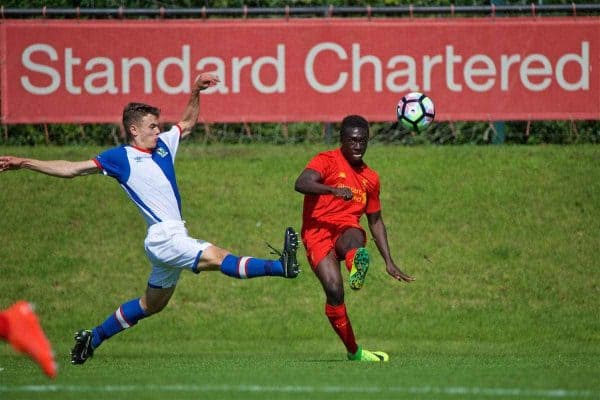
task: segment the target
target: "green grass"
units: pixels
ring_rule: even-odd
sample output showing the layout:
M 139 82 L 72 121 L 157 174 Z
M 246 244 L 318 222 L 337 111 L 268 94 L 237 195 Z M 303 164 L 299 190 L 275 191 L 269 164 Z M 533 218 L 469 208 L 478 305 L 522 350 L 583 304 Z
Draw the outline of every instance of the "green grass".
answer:
M 272 278 L 237 281 L 218 273 L 184 274 L 168 309 L 103 344 L 92 361 L 79 368 L 67 361 L 74 330 L 96 325 L 124 301 L 141 295 L 150 269 L 143 253 L 144 221 L 113 179 L 95 175 L 65 181 L 26 171 L 0 173 L 0 308 L 22 297 L 35 303 L 62 366 L 57 381 L 48 381 L 28 359 L 17 355 L 7 346 L 0 346 L 0 399 L 165 399 L 309 399 L 555 399 L 600 398 L 600 266 L 598 255 L 600 232 L 600 146 L 478 147 L 370 147 L 366 161 L 381 174 L 383 211 L 393 255 L 403 269 L 417 278 L 413 284 L 400 284 L 389 278 L 372 242 L 368 245 L 376 255 L 365 286 L 360 292 L 347 291 L 346 302 L 359 342 L 367 348 L 387 350 L 393 358 L 386 366 L 344 362 L 344 349 L 324 318 L 324 295 L 300 251 L 303 273 L 295 281 Z M 184 213 L 190 233 L 242 255 L 268 256 L 265 240 L 279 246 L 285 226 L 300 227 L 302 196 L 293 191 L 293 182 L 310 157 L 325 147 L 279 146 L 223 146 L 199 147 L 182 145 L 177 163 Z M 0 148 L 0 153 L 78 160 L 94 156 L 101 148 Z

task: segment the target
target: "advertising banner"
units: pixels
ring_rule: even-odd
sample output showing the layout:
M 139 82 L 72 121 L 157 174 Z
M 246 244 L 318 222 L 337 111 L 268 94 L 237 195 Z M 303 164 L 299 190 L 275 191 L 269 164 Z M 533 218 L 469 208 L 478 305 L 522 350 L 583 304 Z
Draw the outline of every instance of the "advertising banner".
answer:
M 528 18 L 425 18 L 361 19 L 357 18 L 189 20 L 4 20 L 0 21 L 1 115 L 2 123 L 119 123 L 124 104 L 132 101 L 149 103 L 163 109 L 163 121 L 178 121 L 189 97 L 191 84 L 198 71 L 217 71 L 222 84 L 205 92 L 201 97 L 201 120 L 209 122 L 259 122 L 338 121 L 345 115 L 358 112 L 372 121 L 393 121 L 398 100 L 407 92 L 418 91 L 428 94 L 436 104 L 436 120 L 485 120 L 600 119 L 600 17 Z

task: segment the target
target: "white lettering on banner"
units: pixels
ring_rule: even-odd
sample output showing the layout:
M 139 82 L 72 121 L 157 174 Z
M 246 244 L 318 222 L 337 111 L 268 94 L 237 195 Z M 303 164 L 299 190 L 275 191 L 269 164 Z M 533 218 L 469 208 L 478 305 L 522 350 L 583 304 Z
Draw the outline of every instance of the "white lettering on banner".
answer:
M 397 93 L 411 91 L 416 91 L 419 87 L 416 81 L 416 75 L 410 71 L 416 71 L 416 61 L 412 57 L 405 55 L 391 57 L 387 64 L 387 68 L 393 70 L 386 76 L 386 85 L 392 92 Z M 407 69 L 396 69 L 397 65 L 402 63 L 407 65 Z M 407 78 L 404 84 L 395 83 L 397 79 L 403 79 Z
M 475 54 L 468 57 L 456 53 L 453 45 L 446 45 L 443 54 L 423 55 L 420 61 L 408 55 L 396 54 L 386 60 L 374 54 L 363 54 L 360 43 L 352 43 L 350 50 L 335 42 L 318 43 L 308 50 L 304 59 L 304 76 L 309 87 L 320 93 L 331 94 L 347 89 L 357 92 L 365 91 L 401 93 L 410 90 L 430 91 L 436 79 L 443 79 L 446 87 L 452 92 L 485 92 L 498 88 L 503 92 L 519 84 L 531 92 L 545 91 L 554 83 L 566 91 L 590 90 L 590 43 L 582 40 L 579 52 L 562 54 L 556 61 L 539 52 L 522 56 L 517 54 L 501 54 L 497 60 L 486 54 Z M 125 93 L 131 93 L 131 81 L 142 78 L 144 94 L 152 94 L 155 89 L 170 95 L 189 93 L 191 87 L 192 61 L 191 45 L 181 46 L 181 56 L 165 57 L 155 65 L 145 57 L 120 58 L 96 57 L 85 60 L 75 55 L 74 48 L 64 48 L 62 61 L 57 50 L 49 44 L 38 43 L 29 46 L 22 52 L 21 61 L 27 71 L 20 78 L 21 85 L 27 92 L 37 95 L 50 95 L 63 87 L 71 95 L 91 94 L 95 95 Z M 193 66 L 195 70 L 215 70 L 222 79 L 222 85 L 207 89 L 206 93 L 241 93 L 244 79 L 249 79 L 252 88 L 261 94 L 286 93 L 286 44 L 276 44 L 276 55 L 264 55 L 259 57 L 241 56 L 227 60 L 213 55 L 200 58 Z M 263 72 L 265 68 L 273 69 L 274 80 L 265 83 Z M 176 83 L 166 81 L 174 69 L 180 77 Z M 318 74 L 327 69 L 329 82 L 325 82 Z M 365 87 L 364 80 L 371 75 L 371 87 Z M 120 66 L 122 76 L 117 77 L 116 66 Z
M 115 70 L 113 61 L 111 59 L 104 57 L 95 57 L 87 62 L 85 66 L 85 71 L 93 71 L 96 66 L 104 67 L 87 75 L 84 80 L 84 87 L 87 93 L 95 95 L 99 95 L 107 93 L 110 94 L 117 94 L 118 90 L 115 84 Z M 99 82 L 99 86 L 95 86 L 95 82 Z
M 454 48 L 451 46 L 446 46 L 446 82 L 447 86 L 451 91 L 458 92 L 462 91 L 462 85 L 455 83 L 454 78 L 454 64 L 458 64 L 458 63 L 462 62 L 462 56 L 454 56 Z
M 353 61 L 352 72 L 352 88 L 354 92 L 360 92 L 361 90 L 360 80 L 361 74 L 361 69 L 364 64 L 370 64 L 373 66 L 374 82 L 374 88 L 375 92 L 383 92 L 382 83 L 382 69 L 381 60 L 373 55 L 361 57 L 360 52 L 360 44 L 352 44 L 352 57 Z
M 245 57 L 241 58 L 234 57 L 232 60 L 232 75 L 231 79 L 232 83 L 232 89 L 233 93 L 239 93 L 241 90 L 241 75 L 242 69 L 246 66 L 251 65 L 252 61 L 252 57 Z
M 589 73 L 590 69 L 589 62 L 589 43 L 584 41 L 581 45 L 581 56 L 574 53 L 566 54 L 559 59 L 556 65 L 556 78 L 560 87 L 568 91 L 589 90 Z M 579 65 L 582 72 L 581 79 L 577 82 L 570 83 L 565 80 L 564 71 L 565 65 L 569 62 L 573 62 Z
M 181 57 L 167 57 L 157 64 L 153 82 L 152 64 L 146 57 L 123 58 L 117 61 L 106 57 L 95 57 L 86 61 L 84 71 L 88 72 L 83 78 L 83 87 L 75 85 L 76 68 L 82 64 L 82 59 L 74 56 L 73 48 L 65 48 L 62 69 L 58 68 L 60 62 L 57 50 L 48 44 L 35 44 L 27 47 L 23 52 L 21 60 L 23 66 L 33 74 L 20 76 L 21 85 L 27 92 L 37 95 L 49 95 L 59 90 L 62 82 L 61 72 L 63 72 L 66 92 L 77 96 L 83 93 L 96 95 L 103 94 L 131 93 L 132 73 L 141 67 L 145 94 L 152 94 L 154 82 L 161 92 L 174 95 L 191 92 L 191 48 L 188 44 L 181 47 Z M 259 93 L 285 93 L 285 45 L 278 44 L 276 57 L 267 56 L 259 57 L 254 61 L 249 57 L 232 57 L 231 62 L 231 78 L 232 92 L 238 94 L 241 90 L 242 73 L 245 66 L 250 66 L 250 79 L 253 86 Z M 215 69 L 220 76 L 226 76 L 226 64 L 223 59 L 216 57 L 205 57 L 196 62 L 196 70 Z M 275 79 L 273 83 L 264 82 L 261 76 L 262 69 L 272 67 L 275 71 Z M 181 78 L 174 86 L 166 81 L 167 71 L 178 70 Z M 207 89 L 207 93 L 215 92 L 228 93 L 228 88 L 225 83 L 216 87 Z M 115 61 L 120 62 L 121 68 L 120 89 L 117 85 L 116 76 Z M 49 77 L 50 83 L 44 87 L 32 83 L 34 76 L 38 80 Z M 50 60 L 48 64 L 32 61 L 35 53 L 37 61 L 43 54 Z
M 437 64 L 442 64 L 443 60 L 441 55 L 431 57 L 429 56 L 423 56 L 423 89 L 428 92 L 431 88 L 431 77 L 433 66 Z
M 320 52 L 325 51 L 334 51 L 340 60 L 347 60 L 348 56 L 343 47 L 335 43 L 327 42 L 325 43 L 321 43 L 315 46 L 309 51 L 305 61 L 305 76 L 310 86 L 317 91 L 321 93 L 334 93 L 341 90 L 346 84 L 348 77 L 348 72 L 342 72 L 340 73 L 337 81 L 330 85 L 321 84 L 315 75 L 315 61 Z
M 196 65 L 196 70 L 201 71 L 206 70 L 215 71 L 216 75 L 220 77 L 226 77 L 226 67 L 225 63 L 222 58 L 216 57 L 203 57 Z M 223 79 L 221 79 L 223 83 L 206 89 L 204 93 L 208 94 L 217 92 L 223 94 L 227 94 L 229 91 L 227 86 Z
M 257 59 L 253 65 L 251 71 L 251 79 L 256 89 L 261 93 L 267 94 L 274 93 L 285 93 L 285 46 L 280 43 L 277 47 L 277 57 L 264 56 Z M 260 72 L 264 65 L 272 65 L 275 69 L 277 77 L 273 85 L 267 85 L 263 83 L 260 77 Z
M 167 57 L 158 64 L 156 75 L 157 83 L 162 92 L 173 95 L 184 93 L 189 93 L 191 89 L 190 86 L 190 46 L 185 44 L 182 48 L 182 55 L 181 59 L 174 57 Z M 166 72 L 170 66 L 179 69 L 181 74 L 181 80 L 178 86 L 172 86 L 168 84 L 165 78 Z
M 82 91 L 80 87 L 75 86 L 73 79 L 73 65 L 81 65 L 81 58 L 77 58 L 73 57 L 72 50 L 70 48 L 65 50 L 65 81 L 66 89 L 69 93 L 74 94 L 81 94 Z
M 51 61 L 58 61 L 58 55 L 55 49 L 49 45 L 41 44 L 35 44 L 37 45 L 32 45 L 25 49 L 21 58 L 23 66 L 29 70 L 47 75 L 50 77 L 51 81 L 49 85 L 44 87 L 41 87 L 33 85 L 27 76 L 21 76 L 21 83 L 25 90 L 33 94 L 40 95 L 45 95 L 50 94 L 59 89 L 61 82 L 61 78 L 60 73 L 51 67 L 40 64 L 34 63 L 31 59 L 32 54 L 36 52 L 43 52 L 47 54 Z
M 332 84 L 327 85 L 319 81 L 315 69 L 319 67 L 318 58 L 323 51 L 333 51 L 342 62 L 350 59 L 351 68 L 352 90 L 357 93 L 364 89 L 361 84 L 364 64 L 370 64 L 373 76 L 373 92 L 383 92 L 382 81 L 383 69 L 381 59 L 373 55 L 361 55 L 359 44 L 353 44 L 351 58 L 341 45 L 330 42 L 317 44 L 308 53 L 305 63 L 305 73 L 308 84 L 315 90 L 321 93 L 334 93 L 344 89 L 349 76 L 347 72 L 339 72 L 338 79 Z M 583 41 L 581 45 L 581 54 L 569 53 L 560 57 L 554 70 L 554 75 L 559 86 L 568 91 L 589 90 L 589 42 Z M 491 90 L 496 86 L 498 73 L 496 64 L 490 56 L 483 54 L 476 54 L 466 59 L 462 71 L 464 85 L 470 90 L 476 92 L 485 92 Z M 458 69 L 464 57 L 455 54 L 453 46 L 445 46 L 445 64 L 443 55 L 426 55 L 422 57 L 422 90 L 429 91 L 432 87 L 432 80 L 438 66 L 445 67 L 445 82 L 448 89 L 455 92 L 463 92 L 463 85 L 455 81 L 455 65 Z M 389 70 L 385 80 L 387 90 L 396 93 L 421 89 L 417 83 L 418 73 L 416 59 L 407 55 L 395 55 L 387 61 L 386 68 Z M 553 71 L 551 61 L 544 54 L 530 54 L 520 64 L 518 77 L 522 85 L 530 91 L 545 91 L 552 83 Z M 502 55 L 500 59 L 500 90 L 507 91 L 511 80 L 516 78 L 510 74 L 510 66 L 520 62 L 520 55 Z M 579 66 L 580 76 L 576 82 L 566 82 L 564 75 L 565 65 L 570 62 L 575 63 Z M 404 63 L 407 68 L 397 68 Z M 405 78 L 405 83 L 397 82 Z M 334 68 L 330 64 L 327 68 Z
M 122 93 L 126 94 L 130 93 L 130 78 L 132 67 L 137 66 L 141 66 L 143 70 L 144 92 L 146 94 L 152 94 L 152 76 L 151 72 L 152 68 L 150 61 L 148 59 L 141 57 L 136 57 L 131 59 L 124 58 L 122 62 Z
M 494 85 L 495 81 L 492 77 L 496 76 L 496 68 L 492 59 L 485 55 L 477 55 L 468 59 L 463 72 L 465 81 L 468 87 L 477 92 L 484 92 L 490 90 Z M 484 77 L 491 77 L 481 84 L 476 83 L 474 78 L 479 76 Z M 475 68 L 475 64 L 483 64 L 484 68 Z
M 552 75 L 552 67 L 548 59 L 543 54 L 531 54 L 525 58 L 521 64 L 520 71 L 520 78 L 526 88 L 532 91 L 542 91 L 549 87 L 551 83 L 551 78 L 547 77 Z M 545 77 L 536 84 L 529 78 L 537 76 Z M 533 66 L 536 64 L 540 66 L 537 67 Z
M 517 64 L 520 59 L 520 55 L 513 55 L 509 56 L 503 55 L 501 57 L 501 91 L 508 91 L 508 75 L 510 68 L 511 64 Z

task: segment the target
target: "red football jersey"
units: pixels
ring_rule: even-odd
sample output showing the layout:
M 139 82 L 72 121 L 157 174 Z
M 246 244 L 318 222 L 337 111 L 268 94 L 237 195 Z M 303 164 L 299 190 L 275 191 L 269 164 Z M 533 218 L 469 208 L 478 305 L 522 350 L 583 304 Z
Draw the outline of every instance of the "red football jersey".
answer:
M 380 194 L 380 183 L 378 174 L 364 163 L 358 167 L 352 167 L 344 157 L 339 148 L 335 150 L 326 151 L 318 154 L 307 164 L 306 168 L 314 170 L 320 174 L 323 184 L 339 188 L 346 187 L 352 191 L 354 197 L 348 201 L 332 195 L 305 195 L 303 210 L 303 224 L 304 228 L 329 222 L 338 225 L 358 225 L 362 214 L 376 212 L 381 209 L 379 194 Z

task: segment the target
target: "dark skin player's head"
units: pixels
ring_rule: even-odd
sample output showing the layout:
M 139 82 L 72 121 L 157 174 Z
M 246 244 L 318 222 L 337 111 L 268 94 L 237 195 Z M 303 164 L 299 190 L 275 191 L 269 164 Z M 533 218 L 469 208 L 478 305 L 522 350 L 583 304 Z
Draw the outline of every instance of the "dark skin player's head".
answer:
M 340 132 L 341 151 L 345 159 L 353 166 L 358 166 L 362 165 L 363 161 L 362 159 L 367 149 L 369 137 L 369 128 L 368 121 L 360 115 L 349 115 L 344 118 L 341 125 Z

